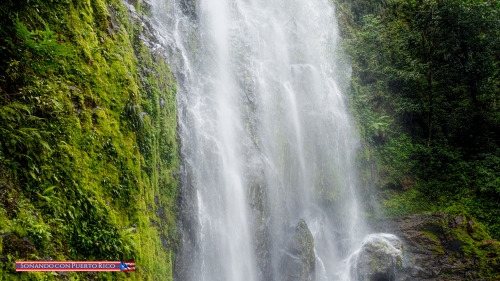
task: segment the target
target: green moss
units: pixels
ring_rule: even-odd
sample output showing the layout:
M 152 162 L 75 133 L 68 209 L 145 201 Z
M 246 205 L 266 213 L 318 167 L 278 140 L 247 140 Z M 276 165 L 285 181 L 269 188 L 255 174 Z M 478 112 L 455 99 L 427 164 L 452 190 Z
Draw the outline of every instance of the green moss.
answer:
M 0 12 L 3 24 L 2 31 L 10 37 L 1 41 L 7 59 L 2 60 L 0 66 L 0 136 L 2 140 L 0 152 L 0 183 L 7 183 L 11 190 L 5 201 L 0 193 L 0 238 L 9 233 L 15 233 L 16 237 L 29 239 L 36 246 L 37 254 L 30 260 L 37 260 L 48 256 L 56 260 L 136 260 L 139 270 L 129 276 L 133 280 L 172 280 L 172 253 L 178 239 L 175 234 L 175 199 L 177 192 L 178 148 L 176 138 L 176 86 L 168 65 L 163 58 L 155 57 L 138 38 L 142 31 L 141 23 L 129 19 L 124 5 L 119 0 L 60 1 L 56 3 L 41 0 L 28 3 L 8 1 Z M 11 261 L 24 259 L 14 253 L 5 254 L 1 250 L 2 260 L 11 260 L 0 264 L 1 275 L 10 280 L 51 280 L 57 278 L 57 273 L 31 273 L 15 274 Z M 109 280 L 126 278 L 125 273 L 69 274 L 68 278 L 75 280 L 102 279 Z M 161 227 L 150 226 L 150 219 L 161 220 Z M 160 237 L 166 237 L 170 246 L 163 246 Z M 148 67 L 153 73 L 142 71 L 142 67 Z
M 432 243 L 433 244 L 429 245 L 431 250 L 437 255 L 443 255 L 446 253 L 445 250 L 441 244 L 438 236 L 432 232 L 428 231 L 421 231 L 421 233 L 428 237 L 432 239 Z
M 478 277 L 499 277 L 497 267 L 500 260 L 500 243 L 493 239 L 485 230 L 483 226 L 476 221 L 468 214 L 455 206 L 447 208 L 443 213 L 442 220 L 442 226 L 445 232 L 445 236 L 447 241 L 460 245 L 460 249 L 457 254 L 462 256 L 467 259 L 471 260 L 474 267 L 478 273 Z
M 382 205 L 381 203 L 382 211 L 380 214 L 384 217 L 390 217 L 390 218 L 403 216 L 426 212 L 430 212 L 438 210 L 436 206 L 432 203 L 425 199 L 425 198 L 418 189 L 412 189 L 408 191 L 387 190 L 381 194 Z
M 431 232 L 427 231 L 421 231 L 421 233 L 427 236 L 436 241 L 439 241 L 439 239 L 437 235 Z
M 99 27 L 100 28 L 104 30 L 108 27 L 109 23 L 109 20 L 110 16 L 107 10 L 105 3 L 101 0 L 92 0 L 91 3 L 94 16 L 94 23 L 96 23 Z

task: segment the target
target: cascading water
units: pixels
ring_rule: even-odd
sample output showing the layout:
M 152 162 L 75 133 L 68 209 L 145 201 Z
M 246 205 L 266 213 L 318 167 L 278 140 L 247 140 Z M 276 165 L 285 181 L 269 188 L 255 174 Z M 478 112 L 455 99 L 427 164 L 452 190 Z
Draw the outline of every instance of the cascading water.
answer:
M 315 275 L 305 275 L 307 280 L 351 280 L 348 258 L 357 248 L 366 232 L 356 198 L 356 181 L 354 159 L 357 141 L 339 83 L 340 77 L 347 78 L 348 68 L 338 63 L 339 37 L 333 6 L 328 0 L 155 0 L 153 4 L 157 27 L 165 45 L 170 46 L 170 57 L 175 63 L 178 80 L 179 131 L 182 147 L 181 230 L 183 234 L 183 245 L 177 259 L 176 272 L 177 280 L 198 281 L 302 280 L 287 275 L 287 256 L 293 256 L 288 246 L 300 221 L 305 222 L 314 239 Z

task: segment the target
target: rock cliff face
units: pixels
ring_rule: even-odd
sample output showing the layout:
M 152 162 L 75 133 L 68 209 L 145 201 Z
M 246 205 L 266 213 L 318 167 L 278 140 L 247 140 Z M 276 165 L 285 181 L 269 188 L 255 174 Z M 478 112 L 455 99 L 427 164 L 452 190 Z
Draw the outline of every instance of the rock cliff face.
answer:
M 0 280 L 103 280 L 107 279 L 156 280 L 172 280 L 172 259 L 177 243 L 175 205 L 179 164 L 176 134 L 177 121 L 176 82 L 164 55 L 166 49 L 158 41 L 149 19 L 151 8 L 146 0 L 66 0 L 56 1 L 34 0 L 4 0 L 0 10 L 1 52 L 0 59 Z M 16 274 L 13 264 L 17 260 L 136 260 L 138 270 L 133 274 L 119 273 L 34 273 Z
M 384 221 L 378 223 L 379 230 L 396 234 L 403 241 L 403 258 L 401 266 L 397 268 L 395 280 L 434 280 L 446 281 L 457 280 L 500 280 L 500 243 L 494 240 L 469 216 L 458 210 L 448 210 L 443 212 L 410 216 Z M 382 279 L 386 281 L 395 279 Z M 368 279 L 374 281 L 380 279 Z

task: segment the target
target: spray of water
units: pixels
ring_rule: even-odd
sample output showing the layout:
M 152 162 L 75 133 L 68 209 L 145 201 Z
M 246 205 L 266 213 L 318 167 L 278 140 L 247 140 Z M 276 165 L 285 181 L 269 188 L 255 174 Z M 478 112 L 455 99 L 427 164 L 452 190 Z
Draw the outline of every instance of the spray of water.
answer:
M 300 219 L 304 219 L 314 239 L 316 280 L 349 280 L 349 257 L 359 245 L 366 232 L 357 200 L 354 158 L 358 143 L 340 86 L 342 79 L 348 78 L 349 68 L 339 62 L 339 35 L 333 5 L 327 0 L 152 0 L 159 37 L 169 49 L 179 82 L 178 101 L 182 164 L 181 229 L 183 233 L 183 246 L 179 255 L 176 270 L 179 280 L 224 280 L 229 281 L 284 280 L 279 264 L 286 252 L 287 236 Z

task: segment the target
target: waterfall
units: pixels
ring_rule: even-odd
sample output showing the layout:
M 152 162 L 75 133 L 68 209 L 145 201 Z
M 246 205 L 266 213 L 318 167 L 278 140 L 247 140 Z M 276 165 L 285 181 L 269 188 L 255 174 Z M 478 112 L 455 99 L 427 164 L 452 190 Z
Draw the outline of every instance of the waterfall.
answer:
M 311 234 L 314 240 L 314 273 L 304 280 L 349 280 L 349 257 L 359 246 L 366 233 L 358 201 L 354 158 L 358 142 L 342 91 L 342 84 L 349 79 L 349 68 L 341 62 L 340 38 L 333 5 L 327 0 L 152 0 L 156 27 L 163 44 L 169 47 L 169 55 L 178 78 L 178 104 L 182 162 L 179 228 L 183 235 L 182 247 L 178 255 L 175 269 L 178 280 L 194 281 L 203 280 L 209 281 L 302 280 L 287 275 L 287 257 L 295 254 L 289 249 L 296 233 Z

